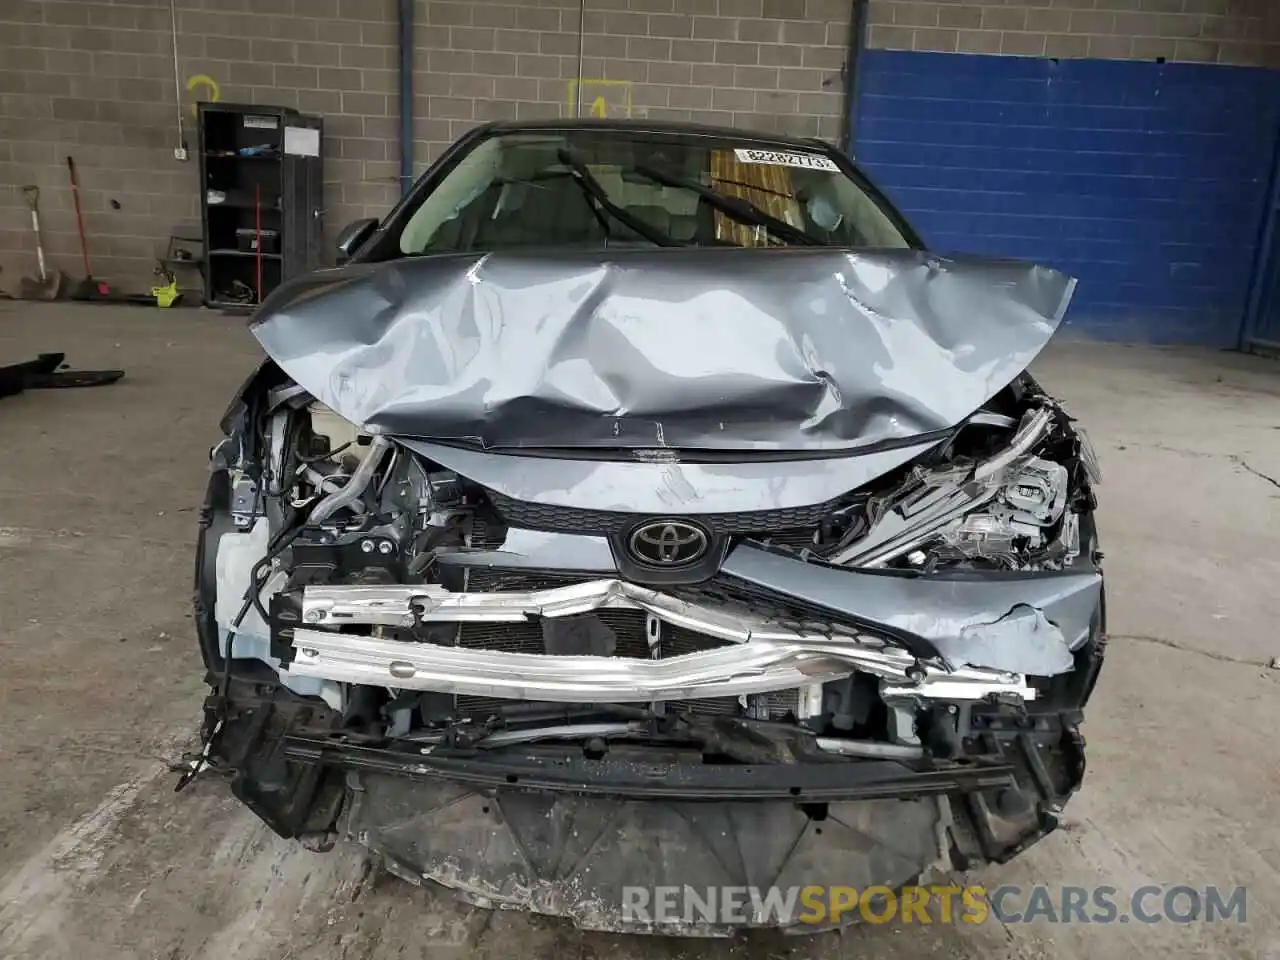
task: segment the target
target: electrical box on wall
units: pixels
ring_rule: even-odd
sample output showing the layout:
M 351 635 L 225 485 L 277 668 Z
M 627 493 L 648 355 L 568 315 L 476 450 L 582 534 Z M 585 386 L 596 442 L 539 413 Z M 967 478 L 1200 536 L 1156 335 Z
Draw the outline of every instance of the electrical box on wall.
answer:
M 218 103 L 199 104 L 199 137 L 202 226 L 206 253 L 205 303 L 214 307 L 251 307 L 261 302 L 284 281 L 320 266 L 323 175 L 320 152 L 322 123 L 319 117 L 306 116 L 285 107 Z

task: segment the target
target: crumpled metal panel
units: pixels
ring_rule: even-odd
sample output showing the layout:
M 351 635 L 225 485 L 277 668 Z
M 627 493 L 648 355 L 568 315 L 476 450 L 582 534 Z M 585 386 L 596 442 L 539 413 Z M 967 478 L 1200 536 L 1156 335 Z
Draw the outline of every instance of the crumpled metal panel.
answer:
M 1073 669 L 1072 653 L 1088 641 L 1102 597 L 1102 573 L 1081 562 L 1079 570 L 1054 574 L 1034 573 L 993 577 L 939 574 L 918 577 L 820 566 L 744 544 L 732 551 L 721 568 L 721 573 L 814 605 L 911 632 L 931 640 L 951 662 L 1034 676 L 1054 676 Z
M 730 450 L 841 450 L 913 438 L 954 426 L 1018 375 L 1043 348 L 1063 318 L 1076 281 L 1052 269 L 1007 261 L 943 257 L 912 250 L 852 252 L 826 248 L 773 250 L 690 248 L 633 251 L 475 254 L 408 259 L 330 271 L 282 288 L 260 309 L 252 330 L 268 353 L 291 377 L 342 416 L 377 432 L 421 438 L 470 440 L 492 447 L 696 448 Z
M 1034 676 L 1054 676 L 1074 669 L 1074 660 L 1061 629 L 1047 618 L 1043 610 L 1023 604 L 993 622 L 969 624 L 961 628 L 959 635 L 938 641 L 936 646 L 953 662 L 968 664 L 1001 664 L 998 668 Z

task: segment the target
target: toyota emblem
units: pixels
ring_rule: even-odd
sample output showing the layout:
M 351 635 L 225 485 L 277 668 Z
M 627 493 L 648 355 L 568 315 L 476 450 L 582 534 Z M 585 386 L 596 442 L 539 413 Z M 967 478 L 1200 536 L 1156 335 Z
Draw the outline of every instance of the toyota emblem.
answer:
M 701 527 L 691 523 L 675 520 L 658 520 L 640 525 L 630 534 L 628 549 L 637 562 L 653 567 L 675 567 L 688 565 L 698 561 L 707 553 L 710 538 Z

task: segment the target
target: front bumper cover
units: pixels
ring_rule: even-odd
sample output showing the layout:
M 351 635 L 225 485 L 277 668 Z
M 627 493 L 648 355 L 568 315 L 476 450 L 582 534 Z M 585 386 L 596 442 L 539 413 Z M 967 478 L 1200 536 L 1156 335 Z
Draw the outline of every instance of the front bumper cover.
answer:
M 368 747 L 313 737 L 291 737 L 285 750 L 291 759 L 344 771 L 353 798 L 345 820 L 346 833 L 368 848 L 393 873 L 415 884 L 438 884 L 468 902 L 490 909 L 514 909 L 564 917 L 584 929 L 700 936 L 728 935 L 738 928 L 705 916 L 656 917 L 630 910 L 628 890 L 665 888 L 785 890 L 810 886 L 898 889 L 979 860 L 1003 860 L 1054 829 L 1065 794 L 1074 790 L 1083 771 L 1082 743 L 1071 726 L 991 735 L 1001 756 L 961 762 L 874 761 L 722 766 L 627 759 L 591 761 L 550 749 L 450 757 L 407 747 Z M 758 910 L 746 923 L 806 935 L 820 929 L 777 911 Z
M 265 683 L 232 682 L 232 708 L 214 742 L 213 761 L 230 775 L 232 791 L 283 837 L 353 838 L 395 874 L 414 883 L 437 884 L 481 907 L 523 910 L 563 917 L 585 929 L 709 936 L 726 935 L 739 928 L 696 917 L 660 926 L 628 912 L 624 888 L 706 888 L 882 885 L 893 889 L 984 861 L 1004 861 L 1052 831 L 1084 772 L 1083 740 L 1077 732 L 1078 712 L 1030 714 L 1005 709 L 984 716 L 980 731 L 955 760 L 860 760 L 809 757 L 789 763 L 702 764 L 660 747 L 623 747 L 598 760 L 585 758 L 579 745 L 525 745 L 487 750 L 394 740 L 366 740 L 341 730 L 341 718 L 321 705 Z M 762 913 L 747 924 L 813 934 L 817 927 Z M 206 706 L 209 724 L 219 715 L 215 696 Z
M 895 889 L 915 881 L 932 868 L 949 866 L 950 803 L 944 795 L 909 801 L 888 799 L 830 803 L 821 822 L 790 802 L 660 803 L 502 790 L 490 795 L 450 783 L 414 783 L 395 776 L 359 774 L 349 828 L 394 874 L 417 884 L 438 884 L 465 901 L 489 909 L 511 909 L 562 917 L 587 930 L 695 936 L 730 935 L 735 928 L 707 917 L 656 918 L 629 910 L 627 889 L 688 888 L 700 892 L 736 887 L 783 888 L 885 885 Z M 749 918 L 747 926 L 770 926 L 801 934 L 816 931 L 792 918 L 762 911 Z

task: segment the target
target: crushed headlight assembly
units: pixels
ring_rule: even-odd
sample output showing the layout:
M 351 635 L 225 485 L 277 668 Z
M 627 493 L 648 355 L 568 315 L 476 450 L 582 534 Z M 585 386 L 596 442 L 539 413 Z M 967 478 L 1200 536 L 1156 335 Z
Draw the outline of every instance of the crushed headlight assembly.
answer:
M 1050 509 L 1055 495 L 1050 477 L 1056 477 L 1052 465 L 1033 456 L 1032 452 L 1048 435 L 1055 422 L 1055 408 L 1047 404 L 1026 411 L 1009 445 L 994 455 L 972 464 L 956 462 L 937 469 L 916 467 L 901 485 L 868 503 L 870 528 L 864 537 L 829 558 L 832 563 L 872 567 L 883 566 L 948 531 L 954 534 L 962 531 L 965 517 L 992 501 L 1011 485 L 1012 491 L 1004 497 L 1012 505 L 1030 506 L 1037 496 L 1050 498 Z M 1033 477 L 1025 483 L 1018 482 L 1019 473 L 1029 468 Z M 1001 531 L 980 529 L 972 531 L 980 537 Z M 1065 470 L 1061 479 L 1065 498 Z
M 1080 514 L 1092 508 L 1092 488 L 1101 480 L 1094 449 L 1056 401 L 1037 396 L 1035 404 L 1026 410 L 1005 447 L 981 457 L 956 457 L 940 465 L 916 464 L 898 484 L 871 496 L 866 503 L 866 532 L 828 554 L 825 561 L 839 565 L 879 568 L 894 565 L 917 569 L 940 564 L 980 561 L 1000 568 L 1022 570 L 1052 570 L 1070 566 L 1080 552 Z M 972 418 L 974 424 L 988 427 L 1013 426 L 1012 419 L 1000 424 L 994 416 Z

